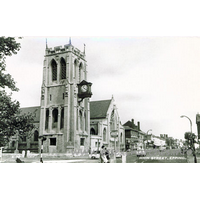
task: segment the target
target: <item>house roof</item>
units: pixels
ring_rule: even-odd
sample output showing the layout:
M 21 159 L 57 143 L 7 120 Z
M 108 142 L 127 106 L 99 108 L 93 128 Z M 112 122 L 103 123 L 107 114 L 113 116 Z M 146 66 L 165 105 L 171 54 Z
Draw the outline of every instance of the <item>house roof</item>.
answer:
M 20 108 L 21 112 L 21 114 L 28 113 L 32 113 L 34 116 L 34 122 L 39 122 L 40 120 L 40 106 L 36 106 L 34 107 L 30 107 Z
M 107 112 L 109 107 L 112 100 L 111 99 L 109 100 L 93 101 L 90 102 L 90 118 L 93 119 L 106 118 Z

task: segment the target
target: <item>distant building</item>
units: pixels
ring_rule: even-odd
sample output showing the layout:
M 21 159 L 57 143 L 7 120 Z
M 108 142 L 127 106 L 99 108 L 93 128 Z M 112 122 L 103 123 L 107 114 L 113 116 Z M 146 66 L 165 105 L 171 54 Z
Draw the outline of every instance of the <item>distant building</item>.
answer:
M 144 148 L 144 142 L 146 139 L 146 133 L 144 133 L 144 132 L 140 130 L 140 122 L 137 122 L 137 125 L 134 124 L 134 119 L 130 120 L 132 121 L 128 121 L 124 124 L 123 125 L 125 129 L 125 135 L 126 145 L 126 149 L 133 149 L 140 148 Z

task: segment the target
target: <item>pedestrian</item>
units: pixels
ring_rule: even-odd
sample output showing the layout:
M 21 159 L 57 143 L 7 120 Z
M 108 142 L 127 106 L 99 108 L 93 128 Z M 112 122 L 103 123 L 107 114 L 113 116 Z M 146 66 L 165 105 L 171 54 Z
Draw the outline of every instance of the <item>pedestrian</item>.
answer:
M 100 159 L 101 163 L 107 163 L 108 161 L 105 154 L 105 147 L 104 144 L 101 148 L 100 153 Z
M 108 151 L 105 147 L 105 155 L 107 159 L 107 162 L 110 163 L 110 154 L 109 149 Z

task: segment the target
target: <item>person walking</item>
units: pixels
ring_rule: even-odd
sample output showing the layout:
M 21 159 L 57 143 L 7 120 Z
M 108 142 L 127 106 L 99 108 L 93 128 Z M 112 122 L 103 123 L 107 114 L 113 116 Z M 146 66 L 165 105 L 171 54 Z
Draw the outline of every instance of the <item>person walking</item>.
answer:
M 105 154 L 105 147 L 104 144 L 101 148 L 100 153 L 100 162 L 103 163 L 107 163 L 108 161 Z
M 107 159 L 107 162 L 110 163 L 110 154 L 109 149 L 108 151 L 105 147 L 105 155 Z

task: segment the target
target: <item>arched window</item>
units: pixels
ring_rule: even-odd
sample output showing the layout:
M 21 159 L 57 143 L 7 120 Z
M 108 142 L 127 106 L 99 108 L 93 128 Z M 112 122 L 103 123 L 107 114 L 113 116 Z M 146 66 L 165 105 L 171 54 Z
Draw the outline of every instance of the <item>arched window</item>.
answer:
M 56 107 L 53 111 L 52 116 L 53 117 L 52 124 L 52 128 L 57 128 L 58 116 L 58 110 Z
M 83 116 L 81 111 L 79 111 L 79 115 L 80 123 L 80 130 L 83 130 L 83 117 L 81 116 Z
M 123 134 L 121 133 L 120 139 L 120 143 L 123 143 Z
M 76 70 L 78 63 L 76 59 L 74 62 L 74 77 L 76 77 Z
M 61 113 L 61 120 L 60 129 L 64 128 L 64 108 L 62 108 Z
M 110 130 L 112 131 L 117 129 L 117 121 L 116 116 L 114 110 L 113 110 L 111 114 L 110 123 Z
M 51 64 L 52 68 L 52 80 L 55 81 L 57 80 L 57 65 L 55 60 L 53 59 Z
M 37 130 L 34 132 L 34 141 L 37 142 L 38 140 L 38 138 L 39 134 Z
M 79 68 L 79 82 L 81 82 L 82 78 L 82 67 L 83 67 L 82 63 L 80 63 Z
M 45 130 L 48 130 L 49 116 L 49 109 L 46 110 L 46 115 L 45 126 Z
M 93 135 L 98 135 L 98 133 L 96 133 L 94 128 L 91 128 L 90 130 L 90 134 Z
M 61 68 L 61 79 L 66 79 L 66 63 L 64 59 L 62 57 L 60 62 Z
M 106 128 L 104 128 L 103 133 L 103 141 L 106 141 Z

